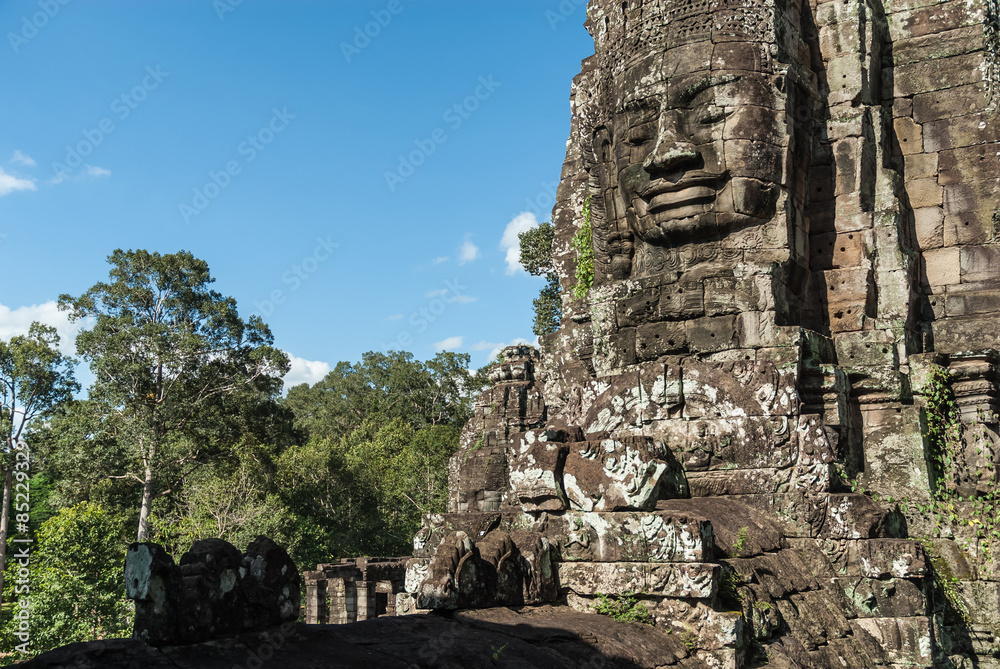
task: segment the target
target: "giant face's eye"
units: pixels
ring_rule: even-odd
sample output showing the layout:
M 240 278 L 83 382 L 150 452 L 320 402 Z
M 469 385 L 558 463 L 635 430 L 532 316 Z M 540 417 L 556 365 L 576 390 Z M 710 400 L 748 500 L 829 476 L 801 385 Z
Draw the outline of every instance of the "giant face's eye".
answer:
M 692 110 L 692 114 L 697 124 L 702 125 L 713 125 L 721 122 L 732 113 L 729 109 L 712 104 L 708 104 L 696 108 Z
M 646 123 L 630 127 L 625 136 L 625 141 L 632 146 L 640 146 L 654 139 L 655 137 L 655 129 L 653 123 Z

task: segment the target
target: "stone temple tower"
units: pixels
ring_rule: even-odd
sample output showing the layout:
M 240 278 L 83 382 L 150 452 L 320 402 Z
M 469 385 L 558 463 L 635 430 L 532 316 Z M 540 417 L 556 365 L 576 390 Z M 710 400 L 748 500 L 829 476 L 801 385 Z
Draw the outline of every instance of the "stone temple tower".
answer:
M 540 346 L 505 349 L 451 462 L 449 514 L 426 516 L 408 567 L 400 609 L 449 609 L 558 603 L 589 611 L 599 596 L 635 595 L 652 612 L 658 626 L 689 639 L 691 666 L 758 666 L 763 658 L 784 667 L 996 666 L 990 648 L 1000 646 L 1000 577 L 992 562 L 988 532 L 997 532 L 998 368 L 1000 361 L 1000 249 L 998 235 L 1000 24 L 995 0 L 590 0 L 586 23 L 596 47 L 572 85 L 572 126 L 556 204 L 554 258 L 563 291 L 563 325 Z M 581 262 L 580 248 L 593 250 L 592 268 Z

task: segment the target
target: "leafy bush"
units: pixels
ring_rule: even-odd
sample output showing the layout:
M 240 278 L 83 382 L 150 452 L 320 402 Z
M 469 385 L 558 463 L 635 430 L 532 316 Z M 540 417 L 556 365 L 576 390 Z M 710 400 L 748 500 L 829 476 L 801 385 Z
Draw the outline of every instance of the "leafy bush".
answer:
M 652 614 L 634 595 L 622 595 L 615 597 L 599 594 L 598 598 L 599 602 L 594 607 L 595 613 L 608 616 L 620 622 L 630 622 L 651 625 L 655 624 Z

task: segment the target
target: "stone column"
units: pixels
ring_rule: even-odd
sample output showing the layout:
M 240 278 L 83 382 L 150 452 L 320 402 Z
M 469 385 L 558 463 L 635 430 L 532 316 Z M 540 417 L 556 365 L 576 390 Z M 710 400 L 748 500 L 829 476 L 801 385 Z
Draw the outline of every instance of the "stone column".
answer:
M 347 617 L 344 580 L 340 578 L 333 578 L 328 581 L 327 591 L 328 601 L 328 608 L 326 622 L 330 624 L 343 624 L 348 622 Z
M 377 606 L 375 600 L 376 586 L 376 582 L 368 581 L 357 581 L 355 584 L 357 592 L 357 620 L 366 620 L 377 617 Z
M 319 624 L 327 619 L 327 589 L 328 581 L 322 576 L 322 572 L 308 572 L 305 574 L 306 584 L 306 624 Z
M 352 579 L 342 579 L 344 596 L 344 604 L 343 608 L 344 614 L 344 622 L 355 622 L 360 619 L 358 615 L 358 600 L 357 585 Z

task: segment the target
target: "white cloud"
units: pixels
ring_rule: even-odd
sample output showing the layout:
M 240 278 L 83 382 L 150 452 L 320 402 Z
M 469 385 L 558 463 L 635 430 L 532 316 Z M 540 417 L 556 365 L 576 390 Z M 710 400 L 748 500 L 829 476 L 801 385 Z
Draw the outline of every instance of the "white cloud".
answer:
M 323 379 L 331 370 L 330 364 L 322 361 L 312 361 L 297 357 L 286 351 L 291 363 L 289 372 L 283 377 L 285 390 L 297 385 L 305 383 L 311 386 Z
M 37 165 L 36 161 L 28 155 L 19 150 L 15 150 L 9 162 L 21 164 L 27 166 L 32 167 Z
M 383 320 L 386 321 L 395 321 L 400 320 L 404 318 L 404 314 L 396 314 L 388 316 Z
M 432 262 L 432 264 L 440 264 L 446 262 L 450 259 L 448 256 L 442 256 L 435 258 Z
M 520 264 L 520 245 L 519 234 L 533 228 L 538 227 L 539 223 L 535 215 L 529 212 L 521 212 L 506 225 L 500 244 L 501 248 L 506 251 L 505 259 L 507 266 L 506 273 L 510 276 L 523 269 Z
M 97 177 L 110 176 L 112 171 L 101 167 L 89 165 L 86 165 L 87 174 L 88 176 Z
M 460 304 L 471 303 L 476 301 L 480 298 L 466 295 L 462 294 L 457 294 L 454 299 L 455 302 Z
M 446 289 L 439 289 L 428 292 L 425 295 L 426 298 L 433 298 L 440 297 L 446 295 L 449 291 Z
M 459 250 L 459 264 L 462 265 L 475 260 L 481 256 L 479 248 L 467 238 L 463 242 Z
M 9 174 L 0 167 L 0 197 L 16 191 L 27 190 L 37 190 L 34 179 L 22 179 L 13 175 Z
M 434 343 L 434 347 L 436 351 L 440 351 L 453 350 L 461 347 L 463 343 L 464 339 L 462 336 L 452 336 L 454 337 L 449 337 L 441 341 Z
M 101 167 L 88 164 L 84 165 L 85 170 L 82 173 L 74 174 L 67 172 L 60 172 L 46 182 L 51 185 L 57 185 L 67 180 L 79 181 L 86 177 L 90 177 L 97 178 L 110 176 L 113 173 L 108 169 Z
M 0 339 L 7 340 L 14 336 L 21 335 L 26 335 L 32 322 L 37 321 L 55 327 L 60 337 L 59 349 L 68 355 L 75 355 L 75 337 L 84 326 L 79 320 L 75 323 L 70 323 L 66 312 L 59 311 L 56 301 L 52 300 L 38 305 L 24 306 L 13 309 L 0 303 Z

